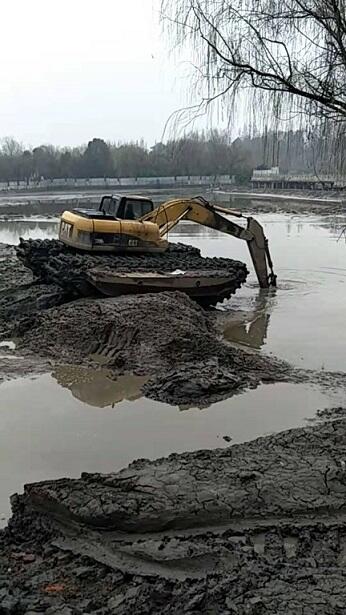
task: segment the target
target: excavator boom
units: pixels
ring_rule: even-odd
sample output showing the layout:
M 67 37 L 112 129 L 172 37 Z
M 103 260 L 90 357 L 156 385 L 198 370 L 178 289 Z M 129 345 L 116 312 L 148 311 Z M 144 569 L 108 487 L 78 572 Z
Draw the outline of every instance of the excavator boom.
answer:
M 230 235 L 247 242 L 248 247 L 260 287 L 265 288 L 276 285 L 276 276 L 274 272 L 268 245 L 262 226 L 252 217 L 247 217 L 247 227 L 245 228 L 229 220 L 225 215 L 232 215 L 240 218 L 244 217 L 241 212 L 212 205 L 202 197 L 196 197 L 191 199 L 174 199 L 163 204 L 142 218 L 143 221 L 151 221 L 158 225 L 161 237 L 163 237 L 181 220 L 189 220 Z

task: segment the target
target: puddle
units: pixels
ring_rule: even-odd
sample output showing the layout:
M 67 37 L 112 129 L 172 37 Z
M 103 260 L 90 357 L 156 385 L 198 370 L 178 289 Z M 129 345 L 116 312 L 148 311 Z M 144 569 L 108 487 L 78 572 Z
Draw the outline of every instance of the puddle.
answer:
M 136 458 L 153 458 L 184 451 L 227 446 L 222 436 L 230 436 L 233 443 L 304 424 L 315 415 L 317 409 L 340 404 L 343 400 L 334 398 L 310 386 L 287 384 L 267 384 L 236 397 L 216 403 L 203 410 L 192 408 L 181 412 L 178 408 L 139 397 L 140 382 L 136 378 L 124 377 L 112 384 L 103 371 L 97 378 L 86 371 L 60 370 L 53 375 L 44 375 L 34 379 L 27 378 L 4 383 L 0 388 L 0 462 L 2 478 L 0 482 L 0 518 L 9 514 L 9 494 L 22 490 L 24 483 L 65 476 L 79 476 L 82 471 L 109 472 L 122 468 Z
M 111 379 L 107 370 L 94 371 L 86 368 L 66 366 L 60 366 L 53 371 L 52 376 L 59 385 L 70 390 L 74 398 L 91 406 L 101 408 L 110 407 L 114 408 L 116 404 L 125 400 L 130 401 L 134 401 L 142 397 L 141 388 L 147 381 L 149 377 L 130 375 L 126 375 L 120 376 L 116 381 Z

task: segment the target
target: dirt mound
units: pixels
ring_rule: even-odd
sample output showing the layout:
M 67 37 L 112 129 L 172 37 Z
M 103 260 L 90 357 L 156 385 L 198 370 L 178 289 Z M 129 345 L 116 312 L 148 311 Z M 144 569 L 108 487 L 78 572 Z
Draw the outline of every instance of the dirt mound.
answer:
M 181 292 L 136 296 L 123 296 L 112 299 L 82 299 L 38 313 L 22 321 L 17 332 L 20 337 L 17 348 L 60 363 L 101 364 L 111 369 L 115 375 L 126 371 L 141 374 L 155 375 L 144 388 L 146 396 L 173 404 L 206 404 L 265 380 L 286 380 L 288 367 L 279 362 L 233 348 L 218 338 L 212 320 L 204 310 Z
M 146 254 L 129 254 L 125 255 L 109 254 L 83 254 L 73 251 L 57 240 L 21 240 L 17 250 L 17 255 L 28 268 L 32 270 L 35 277 L 46 283 L 58 284 L 73 296 L 89 296 L 95 294 L 95 289 L 89 282 L 86 274 L 90 269 L 103 268 L 119 271 L 151 271 L 162 272 L 173 271 L 177 269 L 188 271 L 202 270 L 207 271 L 223 270 L 227 272 L 233 282 L 224 294 L 223 298 L 230 297 L 245 282 L 248 272 L 245 264 L 231 259 L 219 258 L 203 258 L 198 249 L 184 244 L 170 244 L 166 253 Z
M 152 353 L 160 353 L 161 348 L 177 338 L 188 343 L 190 336 L 196 336 L 204 344 L 208 344 L 208 339 L 212 334 L 213 328 L 206 313 L 183 293 L 159 293 L 154 295 L 130 296 L 122 296 L 112 299 L 81 299 L 35 315 L 22 324 L 22 339 L 19 346 L 52 358 L 79 362 L 93 354 L 100 356 L 104 362 L 116 364 L 117 359 L 122 360 L 122 353 L 127 353 L 128 367 L 142 364 L 143 359 L 147 359 L 142 368 L 150 367 L 149 360 Z M 137 356 L 132 356 L 135 349 Z
M 115 377 L 126 372 L 151 376 L 144 393 L 149 397 L 177 405 L 205 405 L 233 394 L 249 386 L 255 386 L 263 380 L 287 380 L 287 368 L 280 363 L 233 349 L 220 339 L 207 313 L 182 293 L 173 292 L 103 299 L 96 297 L 80 298 L 81 294 L 95 293 L 88 286 L 86 272 L 98 264 L 106 268 L 156 270 L 188 269 L 194 271 L 213 271 L 228 268 L 228 272 L 233 272 L 233 286 L 228 290 L 233 293 L 246 278 L 247 270 L 244 264 L 228 259 L 203 259 L 196 248 L 179 244 L 170 246 L 167 253 L 151 255 L 93 255 L 74 253 L 57 240 L 21 241 L 16 254 L 11 250 L 12 273 L 10 277 L 12 285 L 7 284 L 0 297 L 0 338 L 18 337 L 17 348 L 25 358 L 36 356 L 39 366 L 47 364 L 47 358 L 57 364 L 107 365 Z M 31 267 L 35 278 L 26 284 L 21 283 L 23 271 L 26 275 Z
M 140 460 L 116 474 L 85 474 L 79 479 L 65 479 L 27 485 L 23 496 L 12 497 L 13 515 L 8 527 L 0 536 L 0 612 L 9 614 L 34 612 L 107 615 L 181 614 L 288 615 L 343 615 L 346 598 L 345 561 L 346 538 L 344 501 L 346 494 L 344 461 L 346 446 L 346 420 L 293 430 L 224 449 L 172 455 L 155 461 Z
M 225 397 L 229 397 L 233 392 L 237 392 L 249 384 L 249 381 L 245 374 L 234 373 L 229 369 L 220 366 L 218 360 L 212 360 L 205 362 L 201 361 L 196 363 L 188 364 L 178 370 L 172 370 L 162 371 L 147 382 L 143 387 L 143 393 L 149 397 L 160 401 L 164 401 L 169 404 L 182 406 L 186 405 L 190 407 L 192 400 L 196 406 L 207 405 Z
M 257 387 L 260 382 L 270 382 L 290 380 L 294 380 L 293 370 L 291 370 L 283 363 L 227 346 L 221 342 L 217 349 L 214 341 L 204 356 L 204 361 L 200 352 L 200 360 L 194 360 L 194 355 L 190 356 L 189 362 L 179 364 L 175 368 L 165 369 L 161 368 L 156 374 L 147 381 L 142 388 L 144 395 L 155 400 L 182 407 L 205 407 L 211 404 L 241 392 L 246 388 Z

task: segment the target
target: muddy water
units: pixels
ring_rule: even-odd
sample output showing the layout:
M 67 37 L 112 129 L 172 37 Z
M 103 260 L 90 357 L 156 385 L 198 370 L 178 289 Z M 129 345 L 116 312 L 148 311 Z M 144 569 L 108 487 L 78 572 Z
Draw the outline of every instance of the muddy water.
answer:
M 70 376 L 59 374 L 55 376 L 45 375 L 35 379 L 22 379 L 3 384 L 0 388 L 1 411 L 0 460 L 2 479 L 0 483 L 0 519 L 9 515 L 8 494 L 21 490 L 24 483 L 64 476 L 78 476 L 82 471 L 107 472 L 119 469 L 136 458 L 155 458 L 174 452 L 228 446 L 222 436 L 230 436 L 233 442 L 240 442 L 264 434 L 296 426 L 315 415 L 316 409 L 334 405 L 338 401 L 309 386 L 285 384 L 267 385 L 202 410 L 194 408 L 185 410 L 140 398 L 140 379 L 122 378 L 116 383 L 110 382 L 106 376 L 96 378 L 84 372 L 78 378 L 75 372 L 72 386 Z M 57 378 L 61 383 L 68 382 L 71 390 L 57 384 Z
M 171 236 L 172 240 L 182 240 L 199 246 L 204 254 L 220 256 L 231 256 L 247 262 L 251 273 L 246 284 L 227 305 L 221 307 L 225 312 L 224 334 L 227 339 L 276 355 L 302 367 L 308 368 L 345 371 L 346 363 L 346 328 L 344 324 L 344 310 L 346 303 L 346 244 L 344 238 L 339 239 L 346 222 L 346 217 L 297 216 L 283 213 L 254 214 L 265 228 L 278 278 L 278 288 L 274 291 L 258 291 L 246 245 L 241 242 L 226 238 L 219 233 L 199 228 L 192 224 L 187 224 L 176 234 Z
M 123 377 L 114 384 L 105 373 L 96 375 L 85 371 L 60 369 L 52 375 L 6 383 L 0 386 L 0 462 L 4 478 L 0 483 L 0 518 L 8 515 L 8 495 L 22 488 L 24 482 L 65 475 L 76 476 L 82 471 L 112 471 L 139 457 L 155 457 L 172 452 L 227 445 L 222 436 L 230 436 L 233 442 L 240 442 L 264 434 L 304 424 L 307 418 L 312 418 L 318 408 L 346 403 L 343 394 L 328 393 L 306 385 L 266 385 L 201 410 L 194 408 L 183 410 L 141 398 L 140 389 L 143 379 Z M 285 358 L 299 367 L 344 371 L 346 363 L 346 329 L 344 322 L 346 291 L 346 245 L 344 239 L 337 241 L 346 222 L 346 218 L 295 215 L 282 213 L 255 215 L 265 226 L 279 280 L 278 290 L 269 292 L 258 292 L 245 244 L 190 223 L 183 223 L 170 234 L 170 240 L 191 243 L 201 248 L 203 255 L 230 256 L 248 262 L 251 273 L 247 284 L 229 303 L 222 306 L 222 327 L 227 340 Z M 19 237 L 55 237 L 57 220 L 40 218 L 23 219 L 0 222 L 0 242 L 17 243 Z
M 51 219 L 35 217 L 36 218 L 22 218 L 10 221 L 5 220 L 0 220 L 0 243 L 12 244 L 14 245 L 19 243 L 19 238 L 27 239 L 32 238 L 39 239 L 50 238 L 54 238 L 57 236 L 58 222 L 58 218 L 53 218 Z

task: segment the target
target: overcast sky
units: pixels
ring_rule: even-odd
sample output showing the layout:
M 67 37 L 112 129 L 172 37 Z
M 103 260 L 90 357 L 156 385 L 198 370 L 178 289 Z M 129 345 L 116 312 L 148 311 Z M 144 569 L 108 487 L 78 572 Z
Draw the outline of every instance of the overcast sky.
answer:
M 58 145 L 75 145 L 84 143 L 94 136 L 114 141 L 144 138 L 150 144 L 160 140 L 165 123 L 169 115 L 186 101 L 182 93 L 187 84 L 181 77 L 186 71 L 182 59 L 178 62 L 168 58 L 169 45 L 162 37 L 155 0 L 61 0 L 54 2 L 47 0 L 3 0 L 1 8 L 2 25 L 0 40 L 0 137 L 12 136 L 28 145 L 35 146 L 42 143 L 52 143 Z

